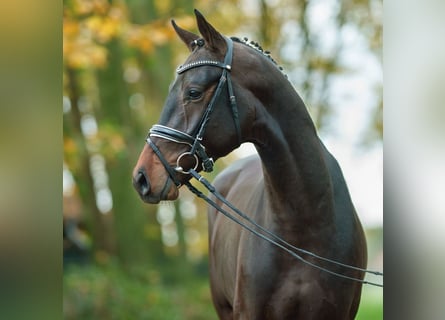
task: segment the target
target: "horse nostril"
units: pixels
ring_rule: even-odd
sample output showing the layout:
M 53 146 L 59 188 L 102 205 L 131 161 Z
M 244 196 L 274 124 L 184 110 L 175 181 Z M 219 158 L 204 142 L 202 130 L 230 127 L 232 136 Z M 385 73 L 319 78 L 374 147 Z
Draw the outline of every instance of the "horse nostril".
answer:
M 150 185 L 148 180 L 143 170 L 139 170 L 135 176 L 133 180 L 133 184 L 136 189 L 139 193 L 139 194 L 143 196 L 147 196 L 149 194 L 150 190 Z

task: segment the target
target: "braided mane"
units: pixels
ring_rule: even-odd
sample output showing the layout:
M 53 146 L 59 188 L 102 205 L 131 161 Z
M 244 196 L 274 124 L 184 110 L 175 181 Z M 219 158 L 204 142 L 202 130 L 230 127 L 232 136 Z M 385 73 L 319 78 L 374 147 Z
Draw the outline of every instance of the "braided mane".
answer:
M 279 66 L 275 60 L 274 60 L 270 54 L 270 51 L 265 50 L 260 46 L 258 42 L 250 41 L 250 43 L 247 37 L 245 37 L 241 40 L 240 38 L 236 37 L 231 37 L 232 40 L 239 43 L 243 44 L 249 47 L 254 49 L 266 57 L 276 65 L 278 69 L 279 69 L 287 79 L 287 75 L 283 73 L 283 67 Z

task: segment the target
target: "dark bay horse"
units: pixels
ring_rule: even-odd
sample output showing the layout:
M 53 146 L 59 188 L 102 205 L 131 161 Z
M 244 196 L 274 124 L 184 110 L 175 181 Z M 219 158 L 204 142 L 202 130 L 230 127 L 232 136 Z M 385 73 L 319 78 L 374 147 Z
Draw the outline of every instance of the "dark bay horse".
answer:
M 318 138 L 314 125 L 302 100 L 271 58 L 241 40 L 227 38 L 214 29 L 199 12 L 195 11 L 200 36 L 182 29 L 172 22 L 177 34 L 191 52 L 185 63 L 177 69 L 178 75 L 171 86 L 158 124 L 153 126 L 133 173 L 133 183 L 143 201 L 155 204 L 162 200 L 175 200 L 178 195 L 178 188 L 189 182 L 191 169 L 211 171 L 214 160 L 226 155 L 244 142 L 253 142 L 259 154 L 236 162 L 220 174 L 214 183 L 217 190 L 233 204 L 259 224 L 294 245 L 324 257 L 362 268 L 367 264 L 366 242 L 339 165 Z M 353 319 L 357 312 L 361 294 L 362 283 L 335 276 L 297 260 L 242 228 L 212 208 L 208 211 L 210 282 L 213 301 L 220 319 Z M 307 260 L 336 272 L 362 280 L 365 274 L 360 270 L 346 269 L 308 256 Z M 226 208 L 219 200 L 212 197 L 213 201 Z

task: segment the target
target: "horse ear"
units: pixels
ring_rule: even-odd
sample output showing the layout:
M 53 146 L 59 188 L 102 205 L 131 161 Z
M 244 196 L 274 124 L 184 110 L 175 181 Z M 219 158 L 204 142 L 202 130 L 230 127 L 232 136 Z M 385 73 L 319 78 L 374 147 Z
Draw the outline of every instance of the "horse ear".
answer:
M 179 27 L 173 19 L 171 21 L 172 25 L 180 39 L 186 44 L 190 51 L 194 51 L 193 50 L 194 47 L 192 45 L 194 41 L 200 38 L 199 35 L 197 35 L 193 33 Z
M 199 30 L 205 41 L 208 47 L 213 50 L 224 50 L 226 47 L 226 42 L 224 38 L 212 25 L 208 23 L 204 17 L 197 9 L 194 10 Z

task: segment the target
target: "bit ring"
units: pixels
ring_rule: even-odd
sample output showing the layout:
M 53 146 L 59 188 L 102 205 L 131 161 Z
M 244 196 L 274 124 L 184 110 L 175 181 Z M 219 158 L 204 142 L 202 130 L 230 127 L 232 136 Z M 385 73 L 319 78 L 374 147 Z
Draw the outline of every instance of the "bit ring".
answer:
M 180 164 L 181 159 L 186 156 L 193 156 L 195 163 L 193 169 L 194 170 L 196 170 L 199 164 L 199 161 L 197 155 L 190 152 L 183 152 L 177 159 L 176 164 L 176 168 L 174 168 L 174 170 L 180 173 L 186 174 L 190 174 L 189 171 L 184 171 L 183 167 Z M 189 170 L 191 170 L 190 168 Z

